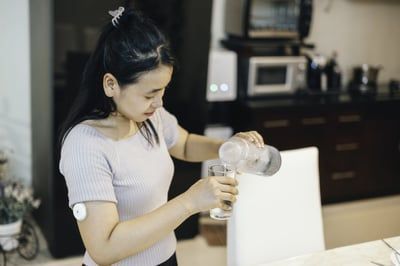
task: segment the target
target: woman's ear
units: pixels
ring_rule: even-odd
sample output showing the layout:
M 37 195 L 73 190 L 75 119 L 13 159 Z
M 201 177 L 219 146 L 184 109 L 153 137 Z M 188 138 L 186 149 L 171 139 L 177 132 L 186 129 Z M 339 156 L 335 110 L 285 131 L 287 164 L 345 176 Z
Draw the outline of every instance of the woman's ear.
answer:
M 108 73 L 106 73 L 103 77 L 103 88 L 105 93 L 107 97 L 113 97 L 119 94 L 119 90 L 120 90 L 117 80 L 112 74 Z

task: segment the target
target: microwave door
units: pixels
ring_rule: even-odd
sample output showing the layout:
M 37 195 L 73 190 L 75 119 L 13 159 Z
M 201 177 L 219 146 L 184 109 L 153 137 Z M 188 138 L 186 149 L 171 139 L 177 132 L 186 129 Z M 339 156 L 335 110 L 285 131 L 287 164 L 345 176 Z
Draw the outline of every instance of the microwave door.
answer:
M 250 72 L 254 74 L 254 76 L 249 78 L 249 96 L 260 96 L 268 94 L 273 94 L 288 93 L 292 92 L 291 82 L 293 74 L 292 68 L 286 64 L 284 65 L 253 65 L 254 69 Z

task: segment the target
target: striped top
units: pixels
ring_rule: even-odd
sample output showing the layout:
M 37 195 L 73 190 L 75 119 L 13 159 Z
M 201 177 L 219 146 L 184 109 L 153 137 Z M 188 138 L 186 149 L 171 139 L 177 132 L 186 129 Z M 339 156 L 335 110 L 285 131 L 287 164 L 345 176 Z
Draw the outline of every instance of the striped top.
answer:
M 88 125 L 79 124 L 72 129 L 66 138 L 61 151 L 60 170 L 66 180 L 70 209 L 76 203 L 90 201 L 107 201 L 116 203 L 120 221 L 132 219 L 153 211 L 167 202 L 168 191 L 172 180 L 174 169 L 173 162 L 168 151 L 176 142 L 178 138 L 178 126 L 176 118 L 163 108 L 159 108 L 151 118 L 160 139 L 160 145 L 151 146 L 140 132 L 126 139 L 117 141 L 108 138 L 95 128 Z M 153 266 L 165 261 L 176 251 L 176 238 L 172 231 L 168 236 L 142 252 L 122 260 L 114 265 L 128 265 Z M 97 265 L 86 252 L 82 263 L 90 266 Z

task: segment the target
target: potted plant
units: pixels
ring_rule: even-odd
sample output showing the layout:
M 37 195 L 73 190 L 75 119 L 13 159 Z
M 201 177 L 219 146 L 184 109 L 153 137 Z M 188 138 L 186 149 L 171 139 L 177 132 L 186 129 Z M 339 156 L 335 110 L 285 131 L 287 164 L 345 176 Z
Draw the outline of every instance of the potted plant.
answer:
M 39 207 L 40 203 L 40 200 L 33 197 L 33 190 L 30 188 L 17 181 L 7 181 L 9 182 L 2 181 L 0 184 L 0 244 L 3 250 L 8 251 L 17 247 L 18 245 L 18 239 L 14 236 L 20 233 L 23 218 L 32 210 Z

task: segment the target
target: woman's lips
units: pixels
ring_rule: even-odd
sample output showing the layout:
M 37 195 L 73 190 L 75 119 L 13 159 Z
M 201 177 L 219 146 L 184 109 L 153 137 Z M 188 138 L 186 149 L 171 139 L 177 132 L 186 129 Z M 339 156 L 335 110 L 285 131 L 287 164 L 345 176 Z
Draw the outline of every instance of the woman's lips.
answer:
M 152 116 L 153 115 L 155 111 L 147 113 L 144 114 L 147 116 Z

